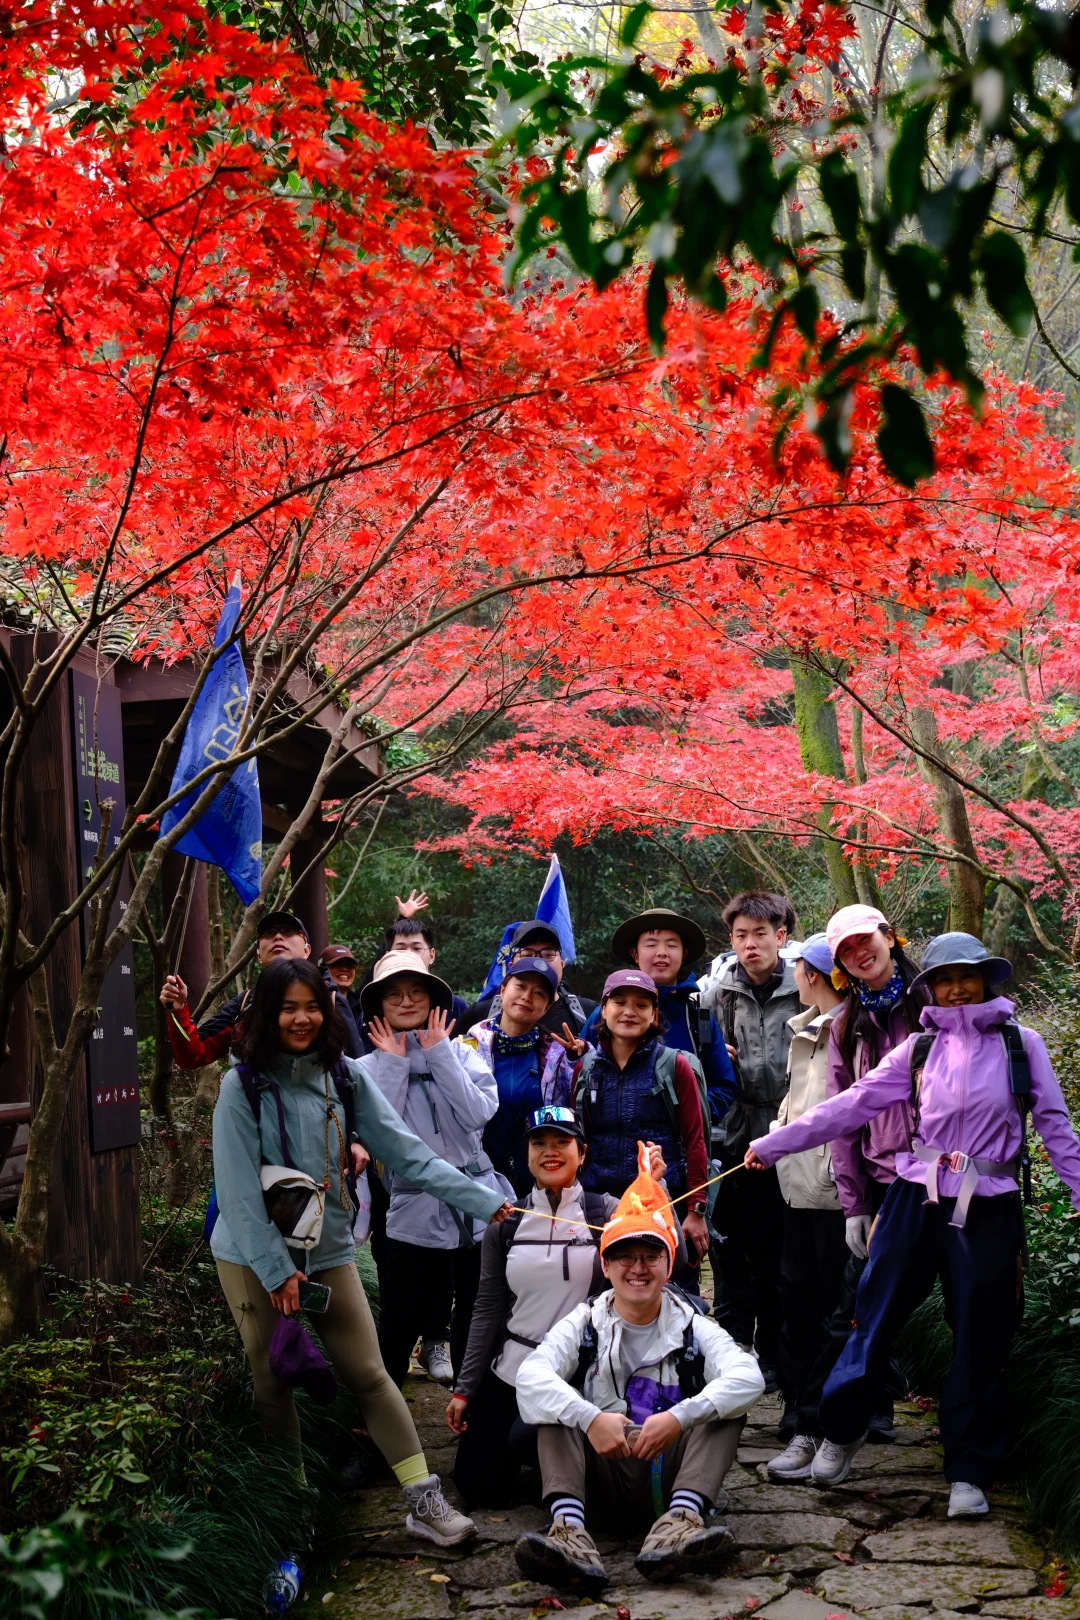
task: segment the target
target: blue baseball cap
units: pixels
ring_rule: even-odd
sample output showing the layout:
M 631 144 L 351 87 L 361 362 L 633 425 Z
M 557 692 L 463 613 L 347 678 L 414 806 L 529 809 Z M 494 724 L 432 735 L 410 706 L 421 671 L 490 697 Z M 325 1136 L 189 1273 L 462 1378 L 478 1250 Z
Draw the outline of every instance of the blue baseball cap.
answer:
M 511 977 L 529 974 L 535 975 L 543 979 L 550 992 L 550 1000 L 554 1001 L 558 993 L 559 985 L 559 978 L 552 967 L 540 957 L 522 956 L 512 962 L 505 973 L 502 983 Z
M 790 961 L 804 960 L 810 968 L 826 977 L 830 977 L 834 969 L 834 961 L 824 931 L 811 936 L 800 945 L 791 947 Z

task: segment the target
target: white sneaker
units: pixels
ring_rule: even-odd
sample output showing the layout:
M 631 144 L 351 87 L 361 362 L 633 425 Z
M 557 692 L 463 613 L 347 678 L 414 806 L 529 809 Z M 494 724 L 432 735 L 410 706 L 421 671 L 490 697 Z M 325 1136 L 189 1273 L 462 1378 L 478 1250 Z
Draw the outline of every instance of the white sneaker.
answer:
M 814 1438 L 804 1434 L 795 1434 L 783 1452 L 769 1461 L 766 1466 L 770 1478 L 785 1481 L 803 1480 L 809 1478 L 817 1447 Z
M 988 1514 L 990 1510 L 988 1501 L 983 1491 L 976 1485 L 966 1482 L 954 1482 L 951 1487 L 948 1511 L 948 1518 L 965 1517 L 976 1517 Z
M 452 1385 L 454 1376 L 447 1342 L 435 1339 L 422 1341 L 419 1362 L 432 1380 L 447 1386 Z
M 810 1476 L 814 1484 L 827 1488 L 841 1483 L 848 1477 L 853 1459 L 868 1437 L 865 1431 L 859 1438 L 847 1444 L 836 1443 L 826 1439 L 821 1442 L 811 1465 Z
M 454 1546 L 476 1534 L 475 1524 L 470 1518 L 454 1509 L 444 1496 L 438 1475 L 431 1475 L 426 1479 L 404 1488 L 405 1499 L 410 1509 L 406 1522 L 406 1529 L 412 1535 L 429 1540 L 445 1547 Z

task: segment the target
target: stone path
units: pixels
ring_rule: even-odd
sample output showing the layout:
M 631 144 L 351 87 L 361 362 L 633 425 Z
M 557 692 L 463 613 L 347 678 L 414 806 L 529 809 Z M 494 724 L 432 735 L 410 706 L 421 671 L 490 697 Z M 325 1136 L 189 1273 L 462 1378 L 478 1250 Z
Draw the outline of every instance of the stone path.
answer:
M 948 1488 L 943 1480 L 933 1415 L 912 1404 L 898 1408 L 896 1444 L 863 1448 L 846 1484 L 827 1493 L 808 1486 L 773 1487 L 767 1480 L 764 1463 L 781 1449 L 774 1430 L 780 1408 L 775 1398 L 763 1398 L 753 1410 L 727 1483 L 731 1503 L 724 1517 L 735 1533 L 739 1553 L 723 1579 L 659 1587 L 645 1583 L 632 1566 L 637 1545 L 598 1541 L 612 1582 L 600 1602 L 553 1599 L 551 1590 L 520 1579 L 511 1548 L 518 1534 L 546 1522 L 537 1499 L 527 1500 L 528 1485 L 500 1510 L 477 1510 L 478 1540 L 447 1553 L 418 1551 L 418 1543 L 404 1534 L 400 1492 L 390 1487 L 357 1492 L 332 1555 L 341 1557 L 335 1573 L 314 1581 L 297 1612 L 307 1620 L 321 1614 L 352 1620 L 542 1620 L 553 1609 L 579 1607 L 578 1620 L 632 1620 L 752 1620 L 767 1609 L 768 1620 L 841 1620 L 864 1614 L 871 1620 L 953 1620 L 954 1615 L 984 1614 L 990 1620 L 1080 1620 L 1080 1582 L 1075 1597 L 1048 1598 L 1045 1549 L 1025 1531 L 1020 1500 L 1004 1492 L 993 1492 L 991 1519 L 982 1523 L 950 1523 L 945 1516 Z M 433 1468 L 448 1480 L 455 1446 L 443 1422 L 447 1393 L 422 1378 L 409 1378 L 405 1387 Z

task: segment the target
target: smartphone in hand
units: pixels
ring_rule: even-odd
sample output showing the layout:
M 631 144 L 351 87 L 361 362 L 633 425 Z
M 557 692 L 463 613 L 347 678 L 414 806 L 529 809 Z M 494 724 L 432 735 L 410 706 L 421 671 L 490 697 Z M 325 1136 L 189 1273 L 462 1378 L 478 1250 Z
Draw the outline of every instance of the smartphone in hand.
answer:
M 322 1314 L 327 1310 L 331 1295 L 330 1286 L 304 1280 L 298 1284 L 298 1289 L 300 1308 L 312 1314 Z

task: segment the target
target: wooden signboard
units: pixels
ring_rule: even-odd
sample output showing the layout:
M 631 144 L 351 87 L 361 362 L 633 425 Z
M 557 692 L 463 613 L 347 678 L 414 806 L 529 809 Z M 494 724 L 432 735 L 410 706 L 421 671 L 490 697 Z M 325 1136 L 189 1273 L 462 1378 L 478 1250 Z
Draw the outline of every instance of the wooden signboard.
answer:
M 76 851 L 80 879 L 85 883 L 97 861 L 107 853 L 102 847 L 102 805 L 113 800 L 108 842 L 111 850 L 117 844 L 126 811 L 121 704 L 119 690 L 73 668 L 71 678 Z M 140 1121 L 133 950 L 129 944 L 112 964 L 102 986 L 98 1020 L 88 1048 L 90 1148 L 95 1153 L 139 1143 Z M 125 873 L 113 924 L 125 908 L 130 885 Z M 85 950 L 88 919 L 84 912 L 81 922 Z

